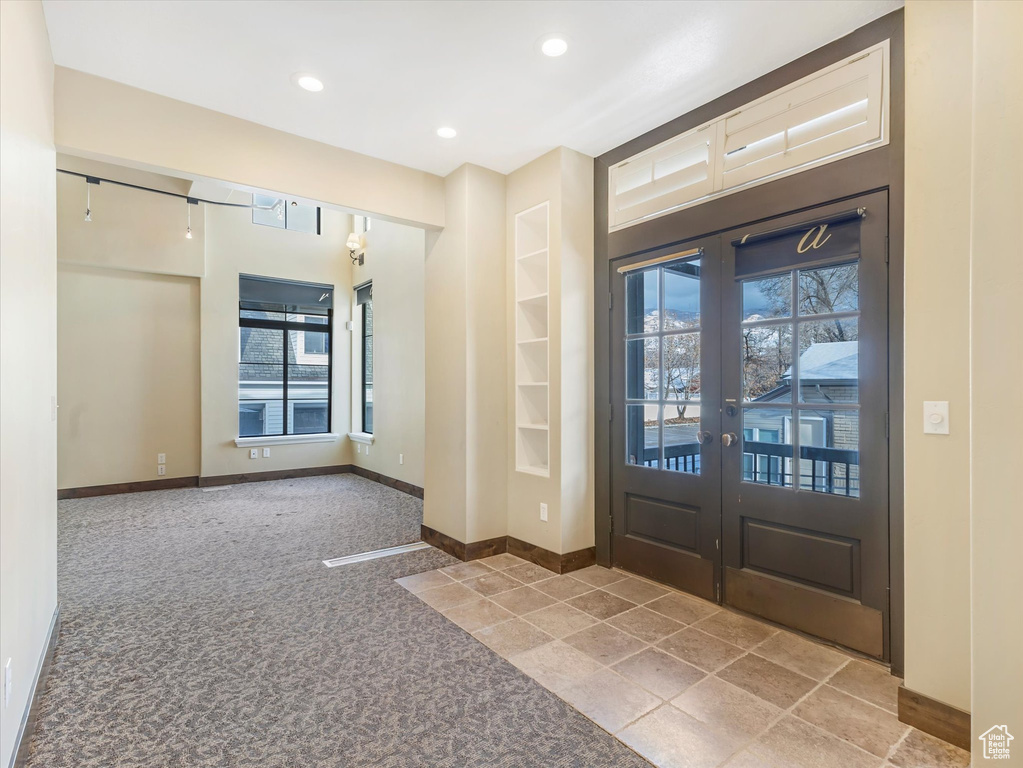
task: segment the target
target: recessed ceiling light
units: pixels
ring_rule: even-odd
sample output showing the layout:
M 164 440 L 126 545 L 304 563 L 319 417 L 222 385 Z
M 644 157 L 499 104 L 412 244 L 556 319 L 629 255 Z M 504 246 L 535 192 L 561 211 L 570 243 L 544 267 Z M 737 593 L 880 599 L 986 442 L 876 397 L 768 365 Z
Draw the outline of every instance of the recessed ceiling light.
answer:
M 322 82 L 317 78 L 311 75 L 303 73 L 297 73 L 292 76 L 293 82 L 304 90 L 312 92 L 319 92 L 323 90 L 324 86 Z
M 437 129 L 436 133 L 440 138 L 450 139 L 456 137 L 457 131 L 453 128 L 446 126 Z
M 541 45 L 541 49 L 544 54 L 549 57 L 557 57 L 562 55 L 567 51 L 568 45 L 567 41 L 562 37 L 558 35 L 552 35 L 545 39 Z

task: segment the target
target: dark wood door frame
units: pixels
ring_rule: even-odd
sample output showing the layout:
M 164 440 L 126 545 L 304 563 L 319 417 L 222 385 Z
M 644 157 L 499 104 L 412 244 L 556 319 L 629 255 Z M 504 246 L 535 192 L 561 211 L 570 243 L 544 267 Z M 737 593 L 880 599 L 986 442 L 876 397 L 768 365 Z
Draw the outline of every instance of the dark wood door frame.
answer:
M 903 358 L 904 116 L 904 24 L 902 9 L 883 17 L 768 74 L 616 148 L 595 159 L 595 247 L 594 251 L 595 339 L 595 534 L 597 563 L 611 564 L 611 529 L 610 366 L 612 358 L 609 303 L 601 298 L 609 295 L 614 260 L 675 246 L 684 240 L 715 235 L 740 226 L 750 226 L 786 214 L 792 214 L 880 190 L 888 190 L 889 250 L 889 401 L 891 425 L 903 424 Z M 890 140 L 888 145 L 608 234 L 608 168 L 618 162 L 886 39 L 890 41 Z M 900 675 L 904 669 L 903 430 L 892 429 L 890 438 L 889 505 L 889 555 L 891 579 L 891 660 L 893 672 Z

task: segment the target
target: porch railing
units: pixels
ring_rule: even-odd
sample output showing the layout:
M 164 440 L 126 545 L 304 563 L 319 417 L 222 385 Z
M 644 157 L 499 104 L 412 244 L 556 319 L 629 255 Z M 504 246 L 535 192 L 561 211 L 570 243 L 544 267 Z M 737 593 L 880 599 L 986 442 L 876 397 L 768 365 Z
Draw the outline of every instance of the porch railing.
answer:
M 800 446 L 800 457 L 807 462 L 800 461 L 800 487 L 832 494 L 851 496 L 859 496 L 858 451 L 854 450 L 813 446 Z M 748 469 L 744 465 L 744 481 L 762 484 L 792 486 L 794 477 L 792 470 L 793 445 L 744 440 L 743 447 L 744 457 L 752 456 L 752 466 Z

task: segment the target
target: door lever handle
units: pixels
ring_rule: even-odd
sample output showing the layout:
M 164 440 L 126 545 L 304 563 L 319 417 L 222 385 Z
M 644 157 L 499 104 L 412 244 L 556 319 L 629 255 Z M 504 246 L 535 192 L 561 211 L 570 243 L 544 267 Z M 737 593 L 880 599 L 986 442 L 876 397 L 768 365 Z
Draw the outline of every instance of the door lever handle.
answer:
M 722 435 L 722 442 L 725 447 L 729 447 L 738 442 L 738 439 L 735 433 L 730 432 Z
M 696 436 L 698 443 L 702 445 L 711 442 L 713 437 L 711 432 L 707 431 L 699 431 Z

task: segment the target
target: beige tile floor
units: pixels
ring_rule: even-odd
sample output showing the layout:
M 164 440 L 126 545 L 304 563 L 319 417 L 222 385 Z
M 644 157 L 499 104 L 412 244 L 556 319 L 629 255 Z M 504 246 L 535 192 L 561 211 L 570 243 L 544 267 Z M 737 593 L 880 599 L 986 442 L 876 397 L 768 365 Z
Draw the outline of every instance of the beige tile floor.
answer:
M 397 580 L 401 585 L 657 766 L 664 768 L 942 768 L 969 765 L 969 754 L 899 722 L 896 716 L 897 679 L 883 667 L 630 574 L 597 566 L 560 576 L 506 553 Z

